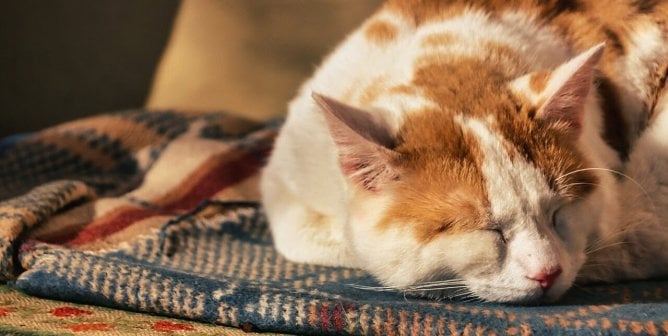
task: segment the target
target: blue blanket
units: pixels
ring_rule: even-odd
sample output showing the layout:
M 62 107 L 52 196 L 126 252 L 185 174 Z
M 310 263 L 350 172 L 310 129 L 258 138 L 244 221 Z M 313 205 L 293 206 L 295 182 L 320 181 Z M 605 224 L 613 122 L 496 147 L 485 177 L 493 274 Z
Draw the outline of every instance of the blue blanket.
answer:
M 247 330 L 310 334 L 399 335 L 521 335 L 544 334 L 577 335 L 668 334 L 668 281 L 650 281 L 574 288 L 556 304 L 537 306 L 515 306 L 474 302 L 426 300 L 395 292 L 369 289 L 379 284 L 361 270 L 297 264 L 288 262 L 274 251 L 263 212 L 257 202 L 257 174 L 269 151 L 277 129 L 236 119 L 222 114 L 192 115 L 169 112 L 132 111 L 77 121 L 28 136 L 7 140 L 0 144 L 0 210 L 0 279 L 31 295 L 159 314 L 239 327 Z

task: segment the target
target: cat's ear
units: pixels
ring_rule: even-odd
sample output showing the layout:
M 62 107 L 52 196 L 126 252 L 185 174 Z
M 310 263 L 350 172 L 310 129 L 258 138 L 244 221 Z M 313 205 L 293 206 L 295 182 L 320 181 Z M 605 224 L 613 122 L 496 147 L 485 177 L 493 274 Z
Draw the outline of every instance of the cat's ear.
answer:
M 395 144 L 395 140 L 387 124 L 370 113 L 343 103 L 332 98 L 313 92 L 312 97 L 323 112 L 331 135 L 338 149 L 339 161 L 344 175 L 352 182 L 359 187 L 369 191 L 378 191 L 386 184 L 399 178 L 398 169 L 392 163 L 398 154 L 392 150 Z
M 543 71 L 529 74 L 517 79 L 512 83 L 512 87 L 523 91 L 536 106 L 536 118 L 545 120 L 561 122 L 570 132 L 577 133 L 581 130 L 587 98 L 592 88 L 597 66 L 604 53 L 604 44 L 602 43 L 593 47 L 564 63 L 551 72 Z

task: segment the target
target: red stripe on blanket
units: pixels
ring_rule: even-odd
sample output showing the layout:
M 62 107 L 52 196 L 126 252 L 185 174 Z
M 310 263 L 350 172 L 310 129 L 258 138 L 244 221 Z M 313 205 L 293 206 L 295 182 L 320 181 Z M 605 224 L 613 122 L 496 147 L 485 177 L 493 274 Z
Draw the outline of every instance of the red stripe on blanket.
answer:
M 330 326 L 329 324 L 330 322 L 329 305 L 325 303 L 321 306 L 320 310 L 321 326 L 323 330 L 328 330 Z
M 152 216 L 160 214 L 154 210 L 125 206 L 93 222 L 89 226 L 75 234 L 75 235 L 64 243 L 68 246 L 74 246 L 94 241 L 120 231 L 137 222 Z
M 344 324 L 344 319 L 346 318 L 345 314 L 345 310 L 343 308 L 342 303 L 336 303 L 334 308 L 333 315 L 333 322 L 335 329 L 335 330 L 340 331 L 344 330 L 345 325 Z
M 188 181 L 188 185 L 183 187 L 190 187 L 178 200 L 163 205 L 164 209 L 170 211 L 189 210 L 195 207 L 203 201 L 207 199 L 226 188 L 242 181 L 257 173 L 269 152 L 270 148 L 260 148 L 253 152 L 244 152 L 241 157 L 232 162 L 218 162 L 202 174 L 197 175 L 198 180 L 194 181 Z
M 152 216 L 170 214 L 176 215 L 192 209 L 205 200 L 226 188 L 234 185 L 257 173 L 270 149 L 271 148 L 261 148 L 254 151 L 241 153 L 241 157 L 231 162 L 222 160 L 211 165 L 211 160 L 220 160 L 220 157 L 213 158 L 204 163 L 199 169 L 209 169 L 203 174 L 198 174 L 197 181 L 188 181 L 189 189 L 183 193 L 184 186 L 178 186 L 174 192 L 169 194 L 184 193 L 179 198 L 161 206 L 161 211 L 157 211 L 143 208 L 127 207 L 111 213 L 94 221 L 64 243 L 69 246 L 81 245 L 95 241 L 125 229 L 135 223 Z

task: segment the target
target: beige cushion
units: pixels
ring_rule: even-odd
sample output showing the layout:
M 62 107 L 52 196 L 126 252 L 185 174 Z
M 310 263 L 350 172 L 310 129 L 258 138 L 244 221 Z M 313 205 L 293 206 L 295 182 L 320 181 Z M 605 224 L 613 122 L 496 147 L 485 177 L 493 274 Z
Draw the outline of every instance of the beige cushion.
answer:
M 258 120 L 263 120 L 285 112 L 287 102 L 292 98 L 301 82 L 308 76 L 326 53 L 335 47 L 340 40 L 366 18 L 379 5 L 380 1 L 340 0 L 192 0 L 183 2 L 171 37 L 158 69 L 147 104 L 148 108 L 173 108 L 199 111 L 228 110 Z

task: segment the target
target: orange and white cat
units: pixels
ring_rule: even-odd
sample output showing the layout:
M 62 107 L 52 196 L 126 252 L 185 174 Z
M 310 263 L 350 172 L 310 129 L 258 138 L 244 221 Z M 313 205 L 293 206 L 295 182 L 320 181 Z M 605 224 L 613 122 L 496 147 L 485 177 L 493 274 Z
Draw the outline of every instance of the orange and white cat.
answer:
M 509 302 L 551 301 L 563 295 L 575 282 L 612 281 L 668 275 L 668 94 L 662 93 L 668 65 L 668 2 L 584 0 L 525 1 L 390 0 L 337 48 L 304 85 L 289 107 L 289 113 L 262 178 L 262 193 L 276 248 L 288 259 L 300 262 L 364 268 L 386 286 L 436 297 L 472 296 L 486 301 Z

